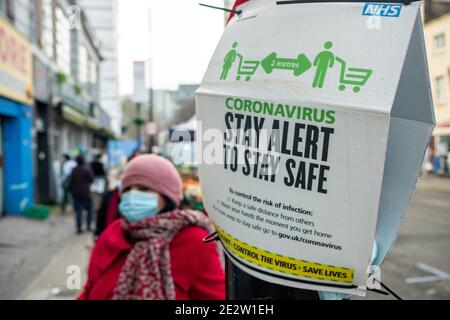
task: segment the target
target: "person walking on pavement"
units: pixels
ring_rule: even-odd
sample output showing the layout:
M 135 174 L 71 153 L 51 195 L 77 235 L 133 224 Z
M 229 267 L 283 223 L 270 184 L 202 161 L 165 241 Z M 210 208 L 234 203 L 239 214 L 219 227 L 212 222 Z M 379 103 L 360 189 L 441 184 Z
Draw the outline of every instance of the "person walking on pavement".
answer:
M 121 180 L 117 180 L 114 188 L 103 195 L 99 209 L 95 212 L 97 213 L 96 228 L 94 235 L 97 239 L 101 235 L 106 228 L 116 220 L 120 218 L 120 214 L 119 207 L 120 200 Z
M 123 218 L 112 223 L 100 236 L 93 250 L 88 271 L 88 280 L 79 299 L 84 300 L 123 300 L 143 299 L 148 300 L 225 299 L 225 277 L 223 263 L 223 253 L 215 243 L 203 243 L 203 239 L 214 230 L 210 220 L 201 212 L 189 210 L 180 210 L 179 205 L 182 198 L 182 182 L 179 174 L 170 161 L 157 155 L 140 155 L 126 165 L 122 178 L 121 200 L 119 208 Z
M 105 169 L 104 165 L 101 160 L 102 156 L 101 154 L 97 154 L 90 165 L 91 169 L 94 176 L 94 181 L 91 187 L 91 189 L 93 200 L 93 204 L 95 213 L 99 208 L 103 195 L 107 189 L 107 173 Z
M 119 202 L 120 204 L 120 193 L 122 186 L 122 172 L 120 172 L 113 189 L 103 194 L 100 206 L 96 212 L 96 229 L 94 235 L 97 240 L 100 235 L 109 225 L 120 217 Z M 133 152 L 134 155 L 129 158 L 128 163 L 140 154 L 139 153 Z
M 69 202 L 69 198 L 70 192 L 69 188 L 72 171 L 77 165 L 75 161 L 67 154 L 65 154 L 63 160 L 63 162 L 61 168 L 61 186 L 63 193 L 63 195 L 61 203 L 61 213 L 64 214 L 65 212 L 66 207 Z
M 102 156 L 103 155 L 100 154 L 96 155 L 94 160 L 91 164 L 92 173 L 93 173 L 96 178 L 105 178 L 106 176 L 106 172 L 103 164 L 101 161 Z
M 72 196 L 75 210 L 76 214 L 76 222 L 77 232 L 79 235 L 82 231 L 82 216 L 83 210 L 87 210 L 87 217 L 86 221 L 87 225 L 87 230 L 91 232 L 92 212 L 92 200 L 90 191 L 90 187 L 94 179 L 91 170 L 85 167 L 84 158 L 81 156 L 76 157 L 77 167 L 73 169 L 71 176 L 70 183 L 70 189 Z

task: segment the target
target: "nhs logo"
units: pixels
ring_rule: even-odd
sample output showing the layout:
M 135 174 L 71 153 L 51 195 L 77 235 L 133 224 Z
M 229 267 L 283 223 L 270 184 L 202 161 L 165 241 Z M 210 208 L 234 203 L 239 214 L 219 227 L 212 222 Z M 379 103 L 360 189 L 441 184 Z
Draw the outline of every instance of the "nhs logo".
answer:
M 371 3 L 366 3 L 363 9 L 362 15 L 367 16 L 372 16 L 393 17 L 399 17 L 401 12 L 402 6 L 403 5 L 395 4 Z

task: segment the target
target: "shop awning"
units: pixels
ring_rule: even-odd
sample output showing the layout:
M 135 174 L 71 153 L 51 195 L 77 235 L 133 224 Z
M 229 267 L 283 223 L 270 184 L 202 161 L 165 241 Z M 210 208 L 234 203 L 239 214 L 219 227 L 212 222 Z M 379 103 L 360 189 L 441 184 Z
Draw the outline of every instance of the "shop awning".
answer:
M 112 130 L 108 128 L 104 128 L 103 130 L 108 137 L 112 139 L 116 139 L 117 138 L 116 135 L 113 130 Z
M 106 137 L 110 138 L 115 139 L 116 137 L 115 133 L 109 128 L 103 127 L 98 120 L 93 117 L 87 115 L 83 115 L 82 113 L 70 106 L 63 104 L 62 107 L 62 115 L 63 119 L 79 126 L 88 128 Z
M 87 117 L 86 118 L 86 123 L 85 123 L 87 127 L 93 130 L 98 130 L 102 128 L 101 124 L 94 118 L 89 116 Z
M 112 130 L 108 128 L 102 127 L 102 128 L 96 131 L 96 134 L 104 138 L 109 139 L 117 139 L 116 135 L 115 134 Z
M 83 126 L 85 124 L 85 120 L 86 120 L 85 116 L 73 108 L 69 106 L 64 104 L 65 105 L 62 105 L 62 118 L 73 123 L 79 126 Z

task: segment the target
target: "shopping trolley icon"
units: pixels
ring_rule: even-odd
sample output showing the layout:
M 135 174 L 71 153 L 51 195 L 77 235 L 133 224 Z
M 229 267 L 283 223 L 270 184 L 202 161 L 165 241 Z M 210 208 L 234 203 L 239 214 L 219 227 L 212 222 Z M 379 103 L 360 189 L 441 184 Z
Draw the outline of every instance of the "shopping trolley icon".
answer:
M 342 59 L 336 56 L 336 61 L 340 63 L 341 65 L 339 90 L 344 91 L 347 85 L 353 86 L 353 90 L 355 93 L 359 92 L 361 87 L 367 82 L 373 71 L 370 69 L 355 68 L 353 67 L 346 68 L 346 62 Z
M 237 56 L 239 60 L 239 64 L 236 79 L 238 82 L 241 78 L 241 76 L 245 76 L 245 80 L 248 81 L 250 80 L 252 75 L 256 72 L 257 69 L 260 64 L 260 61 L 252 60 L 244 60 L 243 56 L 242 55 L 238 53 Z

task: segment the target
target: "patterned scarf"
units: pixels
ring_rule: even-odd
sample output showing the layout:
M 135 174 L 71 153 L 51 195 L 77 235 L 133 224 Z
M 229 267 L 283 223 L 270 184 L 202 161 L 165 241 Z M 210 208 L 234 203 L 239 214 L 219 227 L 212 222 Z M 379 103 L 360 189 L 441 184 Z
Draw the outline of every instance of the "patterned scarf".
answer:
M 128 255 L 125 263 L 121 271 L 113 296 L 112 300 L 175 300 L 175 287 L 171 271 L 169 245 L 172 239 L 185 227 L 192 225 L 196 225 L 201 227 L 210 233 L 215 231 L 209 219 L 201 212 L 189 210 L 178 210 L 160 214 L 144 220 L 133 223 L 130 223 L 123 219 L 122 226 L 126 234 L 136 241 L 135 245 Z M 217 246 L 219 257 L 223 267 L 223 254 L 221 249 Z

